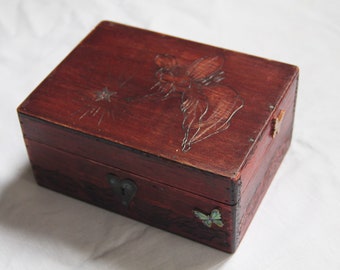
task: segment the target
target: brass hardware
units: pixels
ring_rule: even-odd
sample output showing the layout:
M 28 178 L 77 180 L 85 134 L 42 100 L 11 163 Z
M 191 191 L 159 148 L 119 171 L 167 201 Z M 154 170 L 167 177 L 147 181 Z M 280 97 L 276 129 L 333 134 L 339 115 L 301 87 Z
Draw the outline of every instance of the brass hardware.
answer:
M 272 137 L 275 138 L 276 136 L 280 131 L 281 126 L 283 119 L 285 115 L 285 110 L 280 110 L 280 111 L 277 117 L 274 118 L 272 124 Z

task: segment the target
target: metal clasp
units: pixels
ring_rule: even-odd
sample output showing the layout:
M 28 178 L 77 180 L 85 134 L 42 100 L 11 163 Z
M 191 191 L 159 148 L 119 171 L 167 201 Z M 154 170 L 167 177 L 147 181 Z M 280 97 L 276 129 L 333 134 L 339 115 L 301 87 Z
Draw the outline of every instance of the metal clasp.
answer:
M 132 180 L 128 179 L 119 179 L 116 175 L 112 174 L 107 174 L 107 179 L 112 188 L 114 193 L 119 199 L 123 205 L 127 207 L 135 195 L 137 191 L 137 187 L 136 185 Z

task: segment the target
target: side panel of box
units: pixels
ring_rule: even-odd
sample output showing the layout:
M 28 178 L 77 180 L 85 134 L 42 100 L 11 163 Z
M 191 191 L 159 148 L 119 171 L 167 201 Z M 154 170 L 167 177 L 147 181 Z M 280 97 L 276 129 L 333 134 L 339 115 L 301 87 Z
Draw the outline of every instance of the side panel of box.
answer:
M 268 124 L 251 153 L 241 173 L 242 188 L 241 189 L 241 198 L 237 208 L 236 228 L 237 226 L 236 238 L 237 244 L 241 241 L 262 200 L 272 181 L 290 145 L 292 134 L 294 118 L 296 95 L 298 76 L 293 81 L 281 102 L 277 105 L 273 114 L 273 119 Z M 284 116 L 279 126 L 275 127 L 274 123 L 274 119 L 284 112 Z M 273 136 L 274 128 L 279 128 L 277 134 Z
M 235 250 L 234 227 L 234 207 L 225 205 L 163 184 L 151 182 L 149 179 L 136 175 L 67 153 L 34 141 L 26 139 L 26 144 L 33 169 L 37 182 L 41 185 L 53 190 L 123 215 L 180 235 L 230 253 Z M 131 179 L 138 189 L 127 207 L 123 205 L 120 196 L 115 193 L 107 178 L 107 174 L 112 174 L 121 179 Z M 215 208 L 221 214 L 221 218 L 216 217 L 208 222 L 194 214 L 194 210 L 207 215 Z M 210 222 L 211 228 L 204 224 Z M 224 226 L 220 227 L 222 222 Z

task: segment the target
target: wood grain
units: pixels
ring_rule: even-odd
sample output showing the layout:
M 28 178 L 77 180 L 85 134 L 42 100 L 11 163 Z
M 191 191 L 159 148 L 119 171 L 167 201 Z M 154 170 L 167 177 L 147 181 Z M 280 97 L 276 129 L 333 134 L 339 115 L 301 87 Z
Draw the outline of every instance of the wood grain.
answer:
M 37 181 L 42 186 L 200 242 L 227 252 L 234 252 L 243 237 L 289 146 L 292 136 L 298 77 L 298 68 L 291 65 L 193 42 L 110 22 L 102 22 L 65 58 L 18 108 L 19 117 L 28 152 Z M 136 183 L 138 191 L 126 209 L 114 195 L 105 175 L 112 173 L 123 179 L 131 179 Z M 193 210 L 208 215 L 214 209 L 221 211 L 223 227 L 213 225 L 209 228 L 195 216 Z M 274 120 L 280 116 L 280 130 Z
M 297 73 L 297 67 L 235 52 L 109 22 L 103 22 L 69 54 L 67 58 L 43 81 L 19 109 L 21 113 L 134 149 L 205 171 L 232 178 L 238 174 L 256 140 L 271 117 L 272 109 L 281 99 Z M 213 69 L 224 74 L 224 79 L 201 89 L 195 88 L 194 100 L 202 100 L 197 96 L 204 94 L 202 98 L 208 100 L 209 105 L 216 108 L 217 115 L 213 114 L 212 118 L 222 127 L 221 131 L 193 145 L 189 152 L 182 151 L 182 144 L 186 132 L 190 133 L 198 122 L 194 121 L 191 126 L 185 122 L 183 129 L 184 114 L 193 115 L 191 111 L 183 105 L 183 91 L 189 93 L 195 87 L 178 87 L 179 83 L 175 83 L 177 91 L 166 99 L 148 99 L 144 97 L 156 92 L 153 87 L 159 80 L 159 67 L 155 59 L 160 53 L 176 57 L 177 64 L 196 86 L 200 78 L 206 80 L 215 78 L 207 73 L 199 76 L 201 70 L 193 72 L 192 64 L 202 59 L 223 57 L 224 63 Z M 218 100 L 229 106 L 240 99 L 244 105 L 232 118 L 227 129 L 217 120 L 221 118 Z M 98 94 L 105 90 L 109 91 L 110 99 L 98 99 Z M 199 108 L 206 109 L 194 102 L 194 112 L 199 115 Z M 174 78 L 182 78 L 179 71 L 174 73 Z M 231 93 L 238 93 L 234 97 Z
M 233 219 L 234 207 L 223 204 L 162 184 L 156 183 L 140 176 L 79 157 L 36 142 L 26 139 L 26 143 L 35 176 L 39 184 L 50 189 L 115 212 L 183 236 L 228 252 L 233 252 L 235 248 L 235 237 Z M 114 174 L 123 179 L 132 179 L 136 184 L 138 188 L 136 195 L 126 208 L 114 194 L 110 185 L 107 180 L 107 174 Z M 194 208 L 209 214 L 212 209 L 220 209 L 224 226 L 220 228 L 213 225 L 211 229 L 203 225 L 201 221 L 196 218 L 193 212 Z

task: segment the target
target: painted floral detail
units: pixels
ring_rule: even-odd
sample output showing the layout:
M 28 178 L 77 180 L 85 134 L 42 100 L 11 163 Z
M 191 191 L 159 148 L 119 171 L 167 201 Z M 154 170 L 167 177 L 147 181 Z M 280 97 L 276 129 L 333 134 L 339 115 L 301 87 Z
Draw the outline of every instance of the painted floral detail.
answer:
M 219 227 L 223 227 L 224 225 L 222 221 L 222 219 L 220 211 L 217 209 L 213 209 L 210 214 L 211 215 L 207 215 L 199 211 L 195 210 L 193 212 L 196 217 L 201 220 L 204 225 L 210 228 L 212 225 L 213 224 L 217 225 Z

